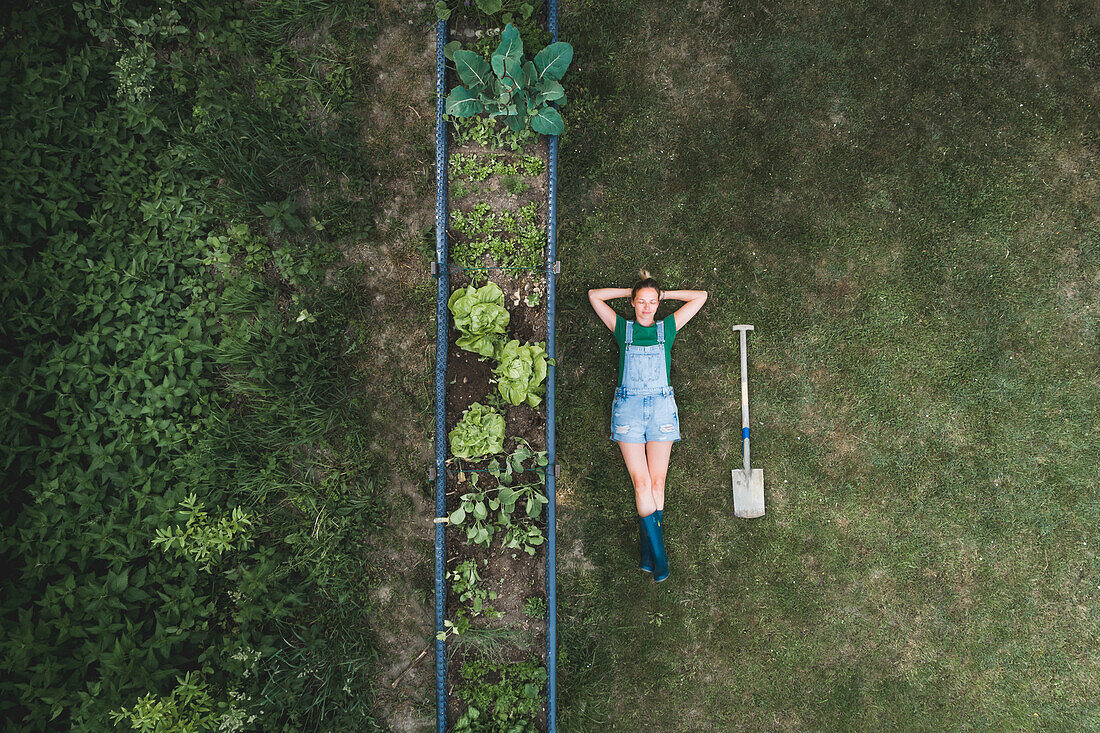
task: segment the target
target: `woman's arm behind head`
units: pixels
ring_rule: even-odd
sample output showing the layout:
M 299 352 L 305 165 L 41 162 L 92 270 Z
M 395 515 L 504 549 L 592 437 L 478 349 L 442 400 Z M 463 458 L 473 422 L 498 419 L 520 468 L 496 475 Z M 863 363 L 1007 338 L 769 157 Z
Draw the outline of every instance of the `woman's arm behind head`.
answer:
M 667 291 L 662 294 L 662 300 L 671 299 L 687 301 L 678 309 L 674 313 L 677 332 L 684 327 L 699 311 L 707 299 L 708 295 L 707 291 L 699 290 L 679 290 L 675 291 Z
M 601 288 L 599 289 L 589 289 L 588 294 L 589 300 L 598 317 L 610 330 L 614 331 L 617 316 L 614 310 L 606 304 L 607 300 L 619 297 L 629 297 L 631 290 L 624 288 Z

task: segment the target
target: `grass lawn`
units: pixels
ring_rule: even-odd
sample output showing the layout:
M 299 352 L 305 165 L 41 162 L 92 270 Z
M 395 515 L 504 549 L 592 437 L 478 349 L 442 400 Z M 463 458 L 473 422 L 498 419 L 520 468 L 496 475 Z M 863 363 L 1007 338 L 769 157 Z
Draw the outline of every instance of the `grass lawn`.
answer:
M 745 3 L 579 0 L 565 9 L 561 36 L 576 48 L 562 156 L 560 204 L 559 366 L 561 729 L 566 731 L 889 730 L 1100 730 L 1100 578 L 1098 572 L 1100 225 L 1100 12 L 1093 3 Z M 669 288 L 703 288 L 712 294 L 703 311 L 676 340 L 673 373 L 684 439 L 673 451 L 665 514 L 672 578 L 658 586 L 639 569 L 631 486 L 616 445 L 607 439 L 617 351 L 584 298 L 589 287 L 630 285 L 639 266 L 651 270 Z M 754 323 L 749 350 L 754 466 L 764 469 L 768 514 L 754 521 L 733 519 L 729 471 L 741 463 L 737 323 Z

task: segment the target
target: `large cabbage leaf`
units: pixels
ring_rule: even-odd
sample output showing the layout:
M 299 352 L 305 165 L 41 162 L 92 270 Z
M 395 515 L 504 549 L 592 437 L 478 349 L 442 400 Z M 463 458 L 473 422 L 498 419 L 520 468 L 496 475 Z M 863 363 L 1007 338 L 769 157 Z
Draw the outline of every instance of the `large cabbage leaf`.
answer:
M 448 306 L 454 318 L 455 326 L 461 333 L 456 343 L 461 348 L 486 357 L 494 356 L 502 341 L 501 335 L 503 335 L 511 317 L 504 305 L 504 295 L 499 286 L 491 282 L 478 289 L 473 285 L 458 289 L 449 297 Z
M 499 362 L 494 371 L 497 381 L 499 394 L 510 404 L 517 405 L 525 403 L 536 408 L 541 402 L 545 387 L 544 383 L 547 375 L 547 354 L 544 342 L 521 345 L 518 340 L 511 340 L 500 349 L 497 355 Z
M 560 82 L 573 58 L 573 46 L 564 42 L 552 43 L 534 56 L 533 61 L 525 60 L 522 41 L 515 26 L 509 23 L 503 31 L 501 43 L 488 61 L 469 50 L 455 50 L 451 54 L 462 85 L 452 89 L 445 102 L 446 113 L 458 117 L 467 117 L 483 113 L 491 118 L 503 117 L 508 128 L 517 133 L 528 127 L 542 134 L 560 135 L 565 127 L 557 108 L 565 106 L 567 99 Z
M 461 420 L 448 435 L 451 452 L 455 457 L 471 459 L 502 452 L 505 435 L 505 424 L 504 417 L 494 409 L 475 402 L 464 412 Z

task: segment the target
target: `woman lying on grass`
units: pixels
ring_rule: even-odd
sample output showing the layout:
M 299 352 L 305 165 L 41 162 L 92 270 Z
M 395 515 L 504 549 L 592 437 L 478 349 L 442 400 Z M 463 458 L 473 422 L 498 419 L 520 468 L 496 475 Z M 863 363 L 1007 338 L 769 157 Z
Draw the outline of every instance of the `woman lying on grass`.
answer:
M 613 331 L 620 348 L 619 379 L 612 408 L 611 439 L 618 443 L 633 483 L 638 514 L 641 569 L 653 573 L 657 582 L 665 580 L 669 572 L 663 537 L 664 486 L 672 444 L 681 439 L 676 405 L 670 380 L 672 343 L 676 335 L 701 308 L 707 299 L 707 291 L 691 290 L 663 291 L 647 271 L 641 270 L 641 279 L 631 288 L 605 288 L 588 290 L 590 303 L 602 322 Z M 624 320 L 605 302 L 611 299 L 629 296 L 635 311 L 635 320 Z M 685 301 L 684 305 L 662 321 L 655 323 L 654 316 L 661 301 L 668 299 Z

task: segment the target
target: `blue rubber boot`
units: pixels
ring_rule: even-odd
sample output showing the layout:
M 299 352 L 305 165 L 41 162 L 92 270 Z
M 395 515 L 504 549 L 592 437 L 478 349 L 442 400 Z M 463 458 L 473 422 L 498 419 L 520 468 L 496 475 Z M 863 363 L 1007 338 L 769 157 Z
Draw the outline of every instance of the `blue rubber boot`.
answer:
M 659 509 L 655 512 L 657 519 L 657 525 L 660 531 L 661 540 L 662 548 L 664 547 L 663 536 L 664 536 L 663 519 L 663 510 Z
M 668 578 L 669 574 L 668 562 L 663 539 L 663 532 L 657 520 L 657 513 L 655 512 L 645 517 L 641 517 L 645 538 L 645 543 L 648 545 L 654 561 L 654 581 L 660 582 Z
M 640 560 L 639 567 L 644 571 L 651 573 L 653 572 L 653 555 L 645 536 L 642 517 L 638 517 L 638 524 Z

